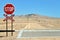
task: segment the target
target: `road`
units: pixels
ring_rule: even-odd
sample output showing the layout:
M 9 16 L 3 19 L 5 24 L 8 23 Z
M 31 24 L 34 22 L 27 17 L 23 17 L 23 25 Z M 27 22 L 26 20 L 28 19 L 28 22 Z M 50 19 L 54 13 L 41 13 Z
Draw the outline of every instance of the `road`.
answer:
M 30 38 L 35 37 L 60 37 L 60 30 L 23 30 L 21 36 L 22 37 L 27 37 L 25 38 L 32 37 Z M 19 36 L 19 38 L 20 38 L 20 37 Z

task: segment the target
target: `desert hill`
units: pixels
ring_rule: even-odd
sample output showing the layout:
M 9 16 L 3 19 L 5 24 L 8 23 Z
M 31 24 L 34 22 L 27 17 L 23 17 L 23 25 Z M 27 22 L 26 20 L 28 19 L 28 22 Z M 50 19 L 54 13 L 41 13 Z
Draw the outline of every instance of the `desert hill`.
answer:
M 15 21 L 14 21 L 14 29 L 16 29 L 16 30 L 21 30 L 21 29 L 30 29 L 33 30 L 33 29 L 60 29 L 60 18 L 52 18 L 52 17 L 42 16 L 37 14 L 27 14 L 27 15 L 16 16 L 14 17 Z M 0 29 L 5 29 L 6 27 L 5 27 L 5 22 L 3 22 L 3 18 L 0 18 Z M 9 26 L 10 26 L 10 23 L 9 23 Z M 9 27 L 9 30 L 11 27 Z M 10 22 L 10 21 L 9 22 Z
M 15 20 L 17 20 L 17 21 L 15 21 L 17 23 L 16 25 L 19 25 L 21 28 L 27 27 L 25 29 L 60 29 L 60 19 L 59 18 L 52 18 L 53 17 L 41 16 L 41 15 L 37 15 L 37 14 L 27 14 L 27 15 L 23 15 L 23 16 L 17 16 L 17 17 L 15 17 Z M 18 22 L 17 21 L 18 21 Z

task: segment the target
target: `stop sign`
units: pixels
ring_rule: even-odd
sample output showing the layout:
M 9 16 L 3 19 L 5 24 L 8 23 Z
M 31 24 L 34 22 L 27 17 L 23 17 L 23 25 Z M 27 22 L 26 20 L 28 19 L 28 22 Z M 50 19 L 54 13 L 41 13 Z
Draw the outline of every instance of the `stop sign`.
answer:
M 13 14 L 14 10 L 14 6 L 11 4 L 6 4 L 4 7 L 4 12 L 7 14 Z

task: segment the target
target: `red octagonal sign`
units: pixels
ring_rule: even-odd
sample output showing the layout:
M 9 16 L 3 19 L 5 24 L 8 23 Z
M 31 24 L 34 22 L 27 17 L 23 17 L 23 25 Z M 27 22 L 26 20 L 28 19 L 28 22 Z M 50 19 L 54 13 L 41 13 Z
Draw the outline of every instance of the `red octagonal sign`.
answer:
M 4 12 L 7 14 L 13 14 L 14 10 L 14 6 L 11 4 L 6 4 L 4 7 Z

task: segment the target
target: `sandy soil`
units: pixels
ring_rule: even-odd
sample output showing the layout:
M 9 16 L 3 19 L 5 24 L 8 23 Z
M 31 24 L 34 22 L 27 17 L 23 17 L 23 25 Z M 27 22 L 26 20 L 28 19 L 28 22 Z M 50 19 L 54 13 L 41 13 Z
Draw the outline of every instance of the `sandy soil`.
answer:
M 14 22 L 14 29 L 16 30 L 20 30 L 24 29 L 33 30 L 46 29 L 53 29 L 51 30 L 56 29 L 60 29 L 60 19 L 58 18 L 50 18 L 41 16 L 39 17 L 40 16 L 36 17 L 34 14 L 33 16 L 29 17 L 31 16 L 28 17 L 24 16 L 18 16 L 14 17 L 15 21 Z M 0 40 L 60 40 L 60 36 L 59 38 L 53 38 L 55 37 L 51 38 L 20 38 L 18 39 L 16 38 L 18 34 L 18 32 L 15 32 L 14 35 L 15 36 L 11 36 L 10 32 L 8 37 L 6 37 L 6 33 L 0 33 Z M 0 30 L 2 30 L 6 29 L 5 24 L 5 22 L 3 22 L 3 18 L 0 18 Z M 9 20 L 8 30 L 9 29 L 11 29 L 10 25 L 11 25 Z

